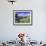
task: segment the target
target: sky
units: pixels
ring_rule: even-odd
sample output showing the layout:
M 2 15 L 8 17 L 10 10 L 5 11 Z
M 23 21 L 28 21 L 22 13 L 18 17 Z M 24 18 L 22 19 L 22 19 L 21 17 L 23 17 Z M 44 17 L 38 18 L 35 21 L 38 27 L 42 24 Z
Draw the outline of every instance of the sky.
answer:
M 20 15 L 18 16 L 29 16 L 30 12 L 17 12 L 16 13 Z

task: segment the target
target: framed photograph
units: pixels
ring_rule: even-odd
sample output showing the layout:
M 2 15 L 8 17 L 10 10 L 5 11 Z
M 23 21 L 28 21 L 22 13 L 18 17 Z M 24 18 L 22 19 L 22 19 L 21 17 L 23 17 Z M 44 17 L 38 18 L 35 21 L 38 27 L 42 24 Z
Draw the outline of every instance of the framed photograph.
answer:
M 32 25 L 32 10 L 13 10 L 13 24 L 16 25 Z

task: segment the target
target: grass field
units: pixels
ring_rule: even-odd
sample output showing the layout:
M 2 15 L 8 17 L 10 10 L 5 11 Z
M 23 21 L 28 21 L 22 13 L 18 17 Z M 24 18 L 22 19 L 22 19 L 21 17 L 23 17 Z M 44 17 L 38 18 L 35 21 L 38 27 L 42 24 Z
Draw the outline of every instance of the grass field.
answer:
M 21 17 L 20 22 L 15 21 L 17 22 L 15 23 L 30 23 L 30 16 L 27 16 L 22 18 Z

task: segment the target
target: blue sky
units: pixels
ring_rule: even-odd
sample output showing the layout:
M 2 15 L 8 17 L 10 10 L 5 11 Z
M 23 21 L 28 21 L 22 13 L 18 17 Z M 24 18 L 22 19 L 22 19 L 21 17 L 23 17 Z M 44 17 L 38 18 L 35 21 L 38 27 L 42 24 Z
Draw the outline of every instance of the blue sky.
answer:
M 15 12 L 18 14 L 24 13 L 25 14 L 29 14 L 31 12 Z
M 20 15 L 18 16 L 29 16 L 30 12 L 17 12 L 16 13 Z

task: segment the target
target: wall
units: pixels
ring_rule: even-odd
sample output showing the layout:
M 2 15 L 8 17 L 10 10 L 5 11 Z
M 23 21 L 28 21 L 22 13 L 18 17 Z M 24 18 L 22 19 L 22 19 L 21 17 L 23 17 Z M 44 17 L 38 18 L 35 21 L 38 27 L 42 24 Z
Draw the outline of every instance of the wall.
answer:
M 15 40 L 15 38 L 16 38 L 18 33 L 20 32 L 24 32 L 30 34 L 32 39 L 35 40 L 40 41 L 41 40 L 45 41 L 46 39 L 46 1 L 44 0 L 17 0 L 13 5 L 9 2 L 6 0 L 0 0 L 0 41 L 3 40 L 12 40 L 10 39 Z M 23 9 L 33 10 L 33 25 L 31 26 L 14 26 L 13 23 L 13 10 L 20 10 Z

